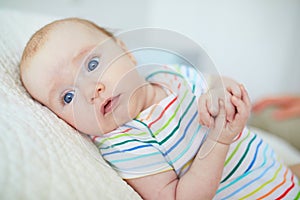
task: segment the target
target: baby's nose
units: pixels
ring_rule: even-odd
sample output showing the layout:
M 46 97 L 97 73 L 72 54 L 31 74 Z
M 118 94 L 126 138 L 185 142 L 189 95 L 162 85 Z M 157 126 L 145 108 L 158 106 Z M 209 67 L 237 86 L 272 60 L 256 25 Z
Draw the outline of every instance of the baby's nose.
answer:
M 95 99 L 99 97 L 101 93 L 105 91 L 105 87 L 104 84 L 100 83 L 99 82 L 96 86 L 96 87 L 91 98 L 91 102 L 94 102 Z

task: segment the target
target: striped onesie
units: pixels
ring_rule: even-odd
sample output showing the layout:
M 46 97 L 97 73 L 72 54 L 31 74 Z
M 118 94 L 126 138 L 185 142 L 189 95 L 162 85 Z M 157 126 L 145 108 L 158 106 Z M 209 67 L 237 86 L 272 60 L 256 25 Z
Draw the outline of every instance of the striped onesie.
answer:
M 160 68 L 152 67 L 141 71 L 147 81 L 154 84 L 158 84 L 166 90 L 168 94 L 166 98 L 142 111 L 135 119 L 121 126 L 113 131 L 102 136 L 92 136 L 93 141 L 99 149 L 103 157 L 119 174 L 124 179 L 131 179 L 151 175 L 170 170 L 174 170 L 179 178 L 185 174 L 207 136 L 209 129 L 200 125 L 198 122 L 197 101 L 198 97 L 205 92 L 206 85 L 204 80 L 192 67 L 178 66 L 165 66 Z M 215 199 L 300 199 L 300 187 L 296 176 L 293 175 L 289 169 L 279 162 L 274 152 L 259 136 L 245 128 L 230 146 L 225 163 L 223 172 L 219 187 L 216 193 Z

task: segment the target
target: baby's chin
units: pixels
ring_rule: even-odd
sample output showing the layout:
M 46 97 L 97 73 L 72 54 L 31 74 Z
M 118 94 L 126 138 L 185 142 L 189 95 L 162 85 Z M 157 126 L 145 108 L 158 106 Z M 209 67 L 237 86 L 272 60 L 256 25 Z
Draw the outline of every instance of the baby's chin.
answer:
M 82 133 L 93 136 L 102 136 L 111 132 L 115 130 L 122 125 L 131 120 L 127 120 L 121 123 L 120 121 L 120 125 L 119 125 L 114 122 L 115 123 L 110 122 L 107 126 L 104 127 L 100 126 L 95 130 L 85 130 L 79 131 Z
M 102 136 L 106 134 L 111 132 L 117 128 L 119 127 L 111 127 L 109 128 L 104 128 L 106 129 L 102 128 L 97 129 L 99 130 L 91 131 L 87 132 L 86 130 L 84 131 L 80 131 L 81 133 L 92 136 Z
M 115 115 L 111 115 L 112 119 L 109 120 L 105 122 L 98 122 L 98 126 L 93 129 L 94 130 L 88 129 L 90 130 L 84 129 L 80 129 L 78 126 L 77 130 L 78 130 L 82 133 L 93 136 L 102 136 L 115 130 L 121 126 L 131 121 L 135 118 L 137 117 L 137 116 L 141 111 L 135 108 L 136 109 L 134 109 L 127 113 L 118 113 L 118 116 L 116 112 Z M 105 124 L 105 126 L 102 126 L 102 124 Z

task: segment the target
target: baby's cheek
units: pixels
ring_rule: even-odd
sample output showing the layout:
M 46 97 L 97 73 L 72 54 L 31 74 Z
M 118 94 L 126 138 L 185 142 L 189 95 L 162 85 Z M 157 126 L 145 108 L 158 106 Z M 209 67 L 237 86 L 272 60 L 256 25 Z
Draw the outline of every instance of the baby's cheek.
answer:
M 71 111 L 69 117 L 68 115 L 68 120 L 73 127 L 83 133 L 88 134 L 95 133 L 93 132 L 99 131 L 99 124 L 97 118 L 97 113 L 96 113 L 93 105 L 89 105 L 79 104 L 77 101 L 77 104 L 73 105 L 73 107 Z
M 78 115 L 74 120 L 74 125 L 75 129 L 76 129 L 83 133 L 88 134 L 92 134 L 96 133 L 100 131 L 99 122 L 98 123 L 97 119 L 93 118 L 89 115 L 84 115 L 84 114 L 82 115 Z

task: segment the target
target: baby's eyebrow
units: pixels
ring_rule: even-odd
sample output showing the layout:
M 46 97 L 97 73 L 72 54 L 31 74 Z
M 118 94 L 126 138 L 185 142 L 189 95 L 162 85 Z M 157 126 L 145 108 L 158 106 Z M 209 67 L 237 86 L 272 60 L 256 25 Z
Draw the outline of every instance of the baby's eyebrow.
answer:
M 81 60 L 82 62 L 82 58 L 84 58 L 86 54 L 92 50 L 93 48 L 94 50 L 95 45 L 91 45 L 93 46 L 90 46 L 83 48 L 76 54 L 75 55 L 72 59 L 72 63 L 76 65 L 77 63 L 77 65 L 81 65 L 82 64 Z

